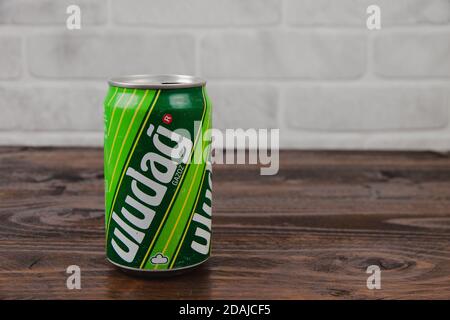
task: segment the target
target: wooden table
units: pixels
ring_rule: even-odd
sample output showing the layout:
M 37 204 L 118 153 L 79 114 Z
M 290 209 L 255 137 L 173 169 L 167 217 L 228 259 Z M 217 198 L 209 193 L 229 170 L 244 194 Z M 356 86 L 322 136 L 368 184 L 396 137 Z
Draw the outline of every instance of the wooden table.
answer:
M 106 262 L 104 253 L 102 149 L 0 148 L 0 298 L 81 298 L 148 299 L 171 298 L 175 299 L 262 298 L 267 299 L 450 298 L 450 157 L 431 153 L 310 152 L 285 151 L 281 153 L 281 170 L 276 176 L 260 176 L 257 166 L 214 166 L 214 216 L 213 255 L 208 263 L 194 272 L 169 279 L 149 280 L 130 277 L 117 270 Z M 66 285 L 66 267 L 74 264 L 81 267 L 81 290 L 67 290 Z M 369 290 L 366 285 L 368 265 L 378 265 L 381 270 L 381 290 Z

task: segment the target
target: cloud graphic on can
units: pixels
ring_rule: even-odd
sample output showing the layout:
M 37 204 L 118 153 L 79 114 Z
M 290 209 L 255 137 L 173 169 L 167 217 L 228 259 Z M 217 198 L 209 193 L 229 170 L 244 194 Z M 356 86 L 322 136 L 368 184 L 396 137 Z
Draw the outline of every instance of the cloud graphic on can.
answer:
M 167 264 L 168 262 L 168 257 L 165 256 L 160 253 L 157 253 L 153 258 L 152 256 L 151 260 L 150 260 L 152 264 Z

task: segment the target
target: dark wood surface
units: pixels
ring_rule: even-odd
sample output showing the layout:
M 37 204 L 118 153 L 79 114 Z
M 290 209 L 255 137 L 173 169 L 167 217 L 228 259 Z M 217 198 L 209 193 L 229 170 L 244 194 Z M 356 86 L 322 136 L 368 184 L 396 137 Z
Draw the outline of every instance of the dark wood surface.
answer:
M 102 149 L 0 148 L 0 298 L 52 298 L 185 299 L 207 298 L 324 299 L 385 298 L 389 299 L 450 298 L 450 160 L 448 156 L 430 153 L 301 152 L 287 151 L 281 153 L 281 169 L 277 176 L 260 176 L 256 166 L 215 166 L 213 178 L 214 189 L 213 256 L 203 267 L 191 273 L 172 278 L 153 280 L 134 278 L 122 273 L 106 262 L 104 253 Z M 73 264 L 81 266 L 82 290 L 66 289 L 66 267 Z M 368 290 L 366 268 L 375 264 L 382 268 L 381 290 Z

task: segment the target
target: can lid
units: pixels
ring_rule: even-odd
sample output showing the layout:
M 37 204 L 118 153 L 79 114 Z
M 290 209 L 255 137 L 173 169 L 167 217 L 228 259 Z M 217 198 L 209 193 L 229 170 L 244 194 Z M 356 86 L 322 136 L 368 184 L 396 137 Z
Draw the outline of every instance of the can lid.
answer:
M 205 85 L 206 81 L 198 77 L 187 75 L 127 75 L 125 76 L 115 77 L 108 80 L 108 83 L 112 86 L 128 88 L 147 89 L 170 89 L 185 88 L 200 87 Z

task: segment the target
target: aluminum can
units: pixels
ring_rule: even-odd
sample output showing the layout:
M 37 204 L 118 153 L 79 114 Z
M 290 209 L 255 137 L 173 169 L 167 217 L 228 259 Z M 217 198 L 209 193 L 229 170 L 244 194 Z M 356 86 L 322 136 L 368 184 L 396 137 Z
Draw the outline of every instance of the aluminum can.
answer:
M 109 79 L 109 91 L 104 101 L 104 157 L 106 254 L 109 261 L 123 270 L 143 275 L 162 275 L 173 274 L 202 264 L 210 257 L 212 200 L 211 167 L 211 146 L 212 106 L 205 89 L 206 82 L 198 77 L 180 75 L 132 75 Z

